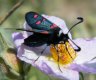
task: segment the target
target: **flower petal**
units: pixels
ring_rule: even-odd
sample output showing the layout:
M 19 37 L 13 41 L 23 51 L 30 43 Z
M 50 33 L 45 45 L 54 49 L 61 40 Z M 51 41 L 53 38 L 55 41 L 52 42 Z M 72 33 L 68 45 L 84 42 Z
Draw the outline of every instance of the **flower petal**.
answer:
M 61 28 L 64 34 L 66 34 L 68 32 L 68 28 L 65 23 L 65 21 L 55 16 L 41 15 L 46 18 L 50 21 L 54 23 L 59 27 Z M 71 33 L 68 33 L 69 37 L 72 38 Z
M 12 38 L 14 43 L 17 48 L 24 42 L 24 35 L 23 37 L 22 33 L 17 32 L 12 34 Z
M 34 33 L 31 32 L 28 32 L 24 31 L 23 34 L 25 38 L 26 38 Z M 32 28 L 26 23 L 28 22 L 25 22 L 23 26 L 25 28 L 23 29 L 32 30 Z
M 74 68 L 72 69 L 85 72 L 92 73 L 96 73 L 96 38 L 92 38 L 94 39 L 78 39 L 74 40 L 74 41 L 77 45 L 81 47 L 81 51 L 77 53 L 78 55 L 74 62 L 74 64 L 72 64 L 71 68 Z
M 38 68 L 42 71 L 51 76 L 52 76 L 65 80 L 79 80 L 79 75 L 77 71 L 72 70 L 63 68 L 62 71 L 64 72 L 57 71 L 59 70 L 57 66 L 56 65 L 56 64 L 51 63 L 48 61 L 44 61 L 44 62 L 40 64 L 37 68 Z M 72 75 L 75 74 L 75 76 Z
M 29 48 L 26 46 L 22 45 L 18 50 L 18 55 L 17 55 L 19 58 L 20 59 L 23 61 L 25 61 L 25 62 L 30 64 L 35 67 L 36 67 L 43 72 L 51 76 L 53 76 L 61 79 L 70 80 L 79 80 L 79 75 L 77 71 L 71 70 L 66 68 L 62 68 L 63 73 L 62 71 L 61 73 L 58 67 L 57 63 L 56 63 L 53 61 L 52 61 L 45 56 L 43 56 L 45 55 L 41 56 L 40 57 L 34 64 L 34 60 L 36 60 L 38 56 L 39 55 L 36 55 L 41 53 L 39 52 L 41 49 L 40 48 L 44 49 L 43 48 L 43 46 L 38 48 L 38 47 L 34 48 Z M 47 54 L 49 50 L 47 50 L 43 53 L 46 55 L 46 52 Z M 72 75 L 75 74 L 75 76 Z M 37 50 L 38 49 L 38 52 Z
M 46 18 L 53 23 L 54 23 L 63 30 L 64 34 L 68 32 L 68 29 L 65 23 L 65 21 L 59 18 L 54 16 L 42 15 L 42 16 Z
M 79 63 L 83 63 L 91 61 L 91 58 L 92 60 L 95 56 L 96 58 L 96 51 L 95 53 L 96 49 L 96 38 L 91 39 L 90 40 L 88 39 L 77 39 L 73 41 L 77 44 L 77 45 L 81 47 L 81 51 L 79 52 L 78 53 L 78 57 L 76 58 L 77 60 L 76 61 L 79 65 Z M 95 61 L 96 63 L 96 59 L 94 59 Z

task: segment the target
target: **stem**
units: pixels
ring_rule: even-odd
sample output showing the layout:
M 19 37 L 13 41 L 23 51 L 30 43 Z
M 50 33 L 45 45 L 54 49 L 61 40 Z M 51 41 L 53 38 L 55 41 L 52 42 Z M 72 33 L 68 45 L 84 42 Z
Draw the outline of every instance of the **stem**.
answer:
M 82 72 L 79 72 L 80 78 L 80 80 L 84 80 L 84 76 Z
M 24 2 L 24 0 L 21 0 L 15 4 L 10 11 L 6 14 L 4 18 L 1 19 L 0 24 L 1 26 L 8 18 L 9 17 L 21 6 Z

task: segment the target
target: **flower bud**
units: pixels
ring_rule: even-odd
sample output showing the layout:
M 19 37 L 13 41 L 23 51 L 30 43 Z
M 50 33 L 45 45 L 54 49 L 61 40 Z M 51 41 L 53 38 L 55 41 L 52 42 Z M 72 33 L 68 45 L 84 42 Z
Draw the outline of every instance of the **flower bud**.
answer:
M 21 74 L 23 70 L 22 71 L 23 67 L 22 69 L 22 64 L 20 60 L 17 58 L 15 49 L 10 48 L 5 51 L 4 52 L 1 56 L 3 61 L 3 62 L 2 66 L 6 66 L 4 68 L 5 75 L 6 74 L 9 76 L 13 76 L 9 74 L 12 74 L 16 76 L 20 76 L 20 74 Z

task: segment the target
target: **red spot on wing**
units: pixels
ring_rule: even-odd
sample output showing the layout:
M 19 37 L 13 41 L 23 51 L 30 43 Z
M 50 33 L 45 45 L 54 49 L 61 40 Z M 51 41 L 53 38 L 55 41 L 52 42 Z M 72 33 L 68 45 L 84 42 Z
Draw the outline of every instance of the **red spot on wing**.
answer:
M 55 24 L 53 24 L 49 27 L 52 28 L 59 27 Z
M 45 34 L 49 34 L 49 32 L 48 31 L 44 31 L 39 33 Z
M 36 23 L 38 26 L 41 22 L 42 21 L 37 21 Z
M 37 18 L 39 16 L 36 14 L 35 13 L 34 18 Z

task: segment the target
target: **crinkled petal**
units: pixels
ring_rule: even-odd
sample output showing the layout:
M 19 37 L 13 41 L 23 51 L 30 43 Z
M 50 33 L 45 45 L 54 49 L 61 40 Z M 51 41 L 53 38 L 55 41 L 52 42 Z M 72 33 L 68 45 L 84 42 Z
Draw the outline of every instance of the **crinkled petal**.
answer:
M 57 64 L 53 61 L 52 61 L 46 57 L 46 52 L 47 54 L 49 50 L 47 50 L 44 52 L 45 56 L 40 56 L 40 57 L 34 64 L 34 60 L 36 60 L 38 56 L 37 54 L 40 54 L 39 49 L 37 53 L 37 46 L 35 50 L 35 48 L 29 48 L 23 45 L 18 49 L 18 55 L 17 55 L 19 58 L 20 59 L 23 61 L 25 61 L 25 62 L 30 64 L 35 67 L 36 67 L 43 72 L 51 76 L 57 77 L 62 79 L 69 80 L 79 80 L 79 75 L 77 71 L 72 70 L 65 68 L 61 68 L 63 72 L 64 73 L 60 72 L 60 71 Z M 75 74 L 75 76 L 72 75 Z M 40 50 L 42 50 L 41 48 Z
M 77 39 L 73 41 L 77 44 L 77 45 L 81 47 L 81 51 L 77 53 L 78 55 L 74 62 L 75 63 L 71 65 L 71 68 L 78 71 L 82 71 L 88 73 L 95 73 L 96 75 L 96 38 L 92 38 L 94 39 Z
M 49 20 L 50 21 L 54 23 L 59 27 L 61 28 L 64 34 L 66 34 L 68 32 L 68 28 L 65 23 L 65 21 L 55 16 L 41 15 L 43 16 Z M 70 31 L 68 34 L 71 39 L 72 37 Z
M 64 34 L 68 32 L 68 29 L 65 23 L 65 21 L 59 18 L 54 16 L 42 15 L 43 16 L 49 20 L 50 21 L 54 23 L 58 26 L 63 30 Z
M 38 67 L 40 70 L 51 76 L 53 76 L 59 78 L 63 80 L 79 80 L 79 73 L 76 71 L 64 68 L 63 68 L 61 73 L 57 65 L 57 64 L 52 63 L 49 61 L 43 61 L 43 63 L 41 63 Z M 75 76 L 72 75 L 75 74 Z
M 25 38 L 26 38 L 34 33 L 31 32 L 28 32 L 24 31 L 23 34 Z M 32 28 L 26 23 L 28 22 L 25 22 L 23 26 L 25 28 L 23 29 L 32 30 Z
M 22 33 L 17 32 L 12 34 L 12 38 L 14 43 L 17 48 L 21 46 L 21 45 L 24 41 L 24 35 L 23 37 Z

